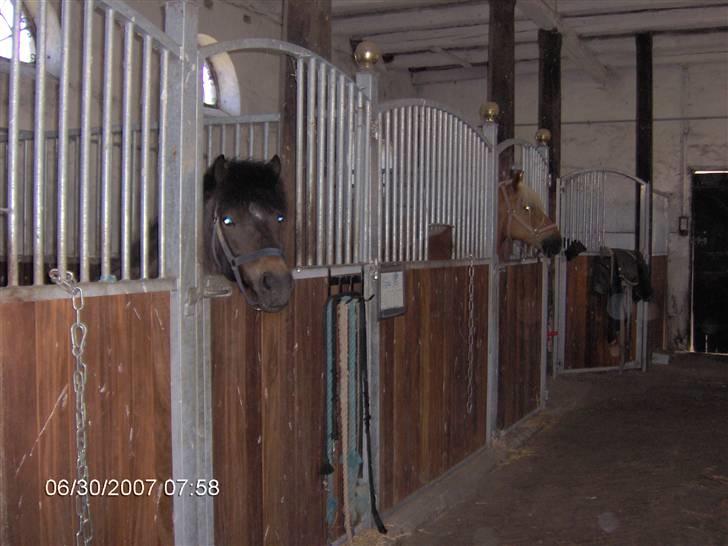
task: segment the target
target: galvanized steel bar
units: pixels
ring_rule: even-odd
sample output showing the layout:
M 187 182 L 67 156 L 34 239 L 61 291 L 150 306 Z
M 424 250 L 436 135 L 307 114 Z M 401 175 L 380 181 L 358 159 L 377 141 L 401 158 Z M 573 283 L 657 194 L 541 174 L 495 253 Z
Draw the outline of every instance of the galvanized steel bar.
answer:
M 131 266 L 132 208 L 132 179 L 134 174 L 132 168 L 134 150 L 132 146 L 133 128 L 131 124 L 132 108 L 132 78 L 134 43 L 134 25 L 131 21 L 125 24 L 124 41 L 122 113 L 122 145 L 121 196 L 121 279 L 128 280 L 131 276 Z
M 354 198 L 353 200 L 355 153 L 355 121 L 354 117 L 355 103 L 355 86 L 353 82 L 349 82 L 347 88 L 347 102 L 346 109 L 348 142 L 346 146 L 346 175 L 345 218 L 344 263 L 351 263 L 352 257 L 353 235 L 352 236 Z
M 324 258 L 324 238 L 325 192 L 324 188 L 325 178 L 326 125 L 325 121 L 326 103 L 326 82 L 327 68 L 325 64 L 321 63 L 319 67 L 318 79 L 317 104 L 317 181 L 315 193 L 316 199 L 316 244 L 315 263 L 320 266 Z
M 398 151 L 394 154 L 400 158 L 399 162 L 398 183 L 397 183 L 399 194 L 398 208 L 396 211 L 396 216 L 398 224 L 397 237 L 397 248 L 396 261 L 404 261 L 405 257 L 404 253 L 405 229 L 404 215 L 406 214 L 406 196 L 405 192 L 406 178 L 405 166 L 406 162 L 404 158 L 406 153 L 405 141 L 406 119 L 406 112 L 404 106 L 398 110 L 399 114 L 399 119 L 398 138 L 399 144 Z
M 315 224 L 314 220 L 315 210 L 315 163 L 316 105 L 316 84 L 317 62 L 315 57 L 311 57 L 308 62 L 307 97 L 307 131 L 306 154 L 306 174 L 307 178 L 306 189 L 306 211 L 301 211 L 306 220 L 305 229 L 299 233 L 301 246 L 305 248 L 304 253 L 307 266 L 313 265 L 315 257 Z
M 364 150 L 363 159 L 364 163 L 363 172 L 363 178 L 360 182 L 360 186 L 363 197 L 361 208 L 362 211 L 368 211 L 363 215 L 361 228 L 363 237 L 362 240 L 363 247 L 360 256 L 360 262 L 370 262 L 374 257 L 371 251 L 371 246 L 370 235 L 373 229 L 379 231 L 378 226 L 372 226 L 370 220 L 373 216 L 370 212 L 379 203 L 373 203 L 370 189 L 371 179 L 371 102 L 368 97 L 361 93 L 364 108 L 363 112 L 364 118 Z
M 417 261 L 416 249 L 416 245 L 418 234 L 418 224 L 417 220 L 420 208 L 419 183 L 419 148 L 418 144 L 419 114 L 419 106 L 413 106 L 411 112 L 411 118 L 412 131 L 411 135 L 412 147 L 412 158 L 411 162 L 412 168 L 412 204 L 408 215 L 411 216 L 411 232 L 408 237 L 409 241 L 409 248 L 408 252 L 410 261 Z
M 426 137 L 425 129 L 426 107 L 418 107 L 417 124 L 417 128 L 415 132 L 418 137 L 417 142 L 417 147 L 418 151 L 417 158 L 417 212 L 415 225 L 414 256 L 415 260 L 423 260 L 422 243 L 425 237 L 424 222 L 424 212 L 426 187 L 424 183 L 426 168 L 424 161 L 424 153 Z
M 325 222 L 326 230 L 325 247 L 326 265 L 330 265 L 334 263 L 335 202 L 335 181 L 336 167 L 335 163 L 336 157 L 335 151 L 336 109 L 336 70 L 330 66 L 328 77 L 327 107 L 326 112 L 328 124 L 326 146 L 326 211 Z
M 83 35 L 81 104 L 80 177 L 79 251 L 80 271 L 79 277 L 81 282 L 88 282 L 90 278 L 90 186 L 90 172 L 91 150 L 90 132 L 91 128 L 91 107 L 93 49 L 93 22 L 94 0 L 85 0 L 83 11 Z
M 234 153 L 235 157 L 239 157 L 241 152 L 241 127 L 242 127 L 241 123 L 235 123 L 234 128 Z M 299 145 L 296 149 L 302 149 Z M 302 116 L 298 115 L 299 119 Z M 208 127 L 208 131 L 210 130 Z
M 304 231 L 303 218 L 305 213 L 304 204 L 304 182 L 303 178 L 304 160 L 304 146 L 304 102 L 305 68 L 303 58 L 298 58 L 296 62 L 296 136 L 295 167 L 296 171 L 295 178 L 295 246 L 296 258 L 295 264 L 299 266 L 304 264 Z M 240 124 L 235 125 L 235 138 L 236 154 L 239 149 L 240 131 Z
M 220 153 L 226 156 L 227 132 L 227 124 L 220 124 Z
M 271 157 L 269 149 L 270 131 L 270 126 L 269 122 L 263 122 L 263 156 L 267 161 Z
M 101 201 L 101 280 L 109 280 L 111 275 L 112 231 L 111 198 L 111 173 L 113 156 L 112 114 L 113 100 L 113 68 L 115 27 L 115 15 L 113 9 L 107 9 L 105 15 L 104 51 L 103 99 L 102 114 Z M 161 158 L 165 154 L 160 154 Z
M 160 67 L 159 72 L 160 90 L 159 113 L 158 120 L 159 126 L 157 148 L 158 152 L 157 163 L 157 177 L 158 189 L 157 196 L 158 232 L 157 253 L 159 278 L 165 278 L 167 274 L 167 262 L 164 250 L 166 244 L 167 224 L 167 186 L 165 173 L 167 169 L 166 155 L 163 151 L 167 149 L 167 137 L 169 86 L 169 54 L 168 50 L 161 50 L 160 55 Z
M 406 204 L 403 212 L 405 223 L 405 231 L 403 239 L 404 245 L 404 258 L 407 262 L 411 260 L 411 233 L 412 221 L 413 199 L 413 150 L 412 146 L 413 136 L 412 132 L 413 118 L 412 106 L 408 106 L 405 111 L 406 121 L 406 130 L 405 134 L 406 148 Z
M 248 125 L 248 159 L 253 159 L 254 155 L 255 136 L 254 133 L 254 126 L 252 123 Z
M 384 242 L 383 249 L 384 251 L 382 259 L 385 263 L 392 261 L 392 224 L 393 208 L 392 204 L 393 194 L 393 160 L 392 156 L 393 148 L 393 143 L 391 135 L 391 126 L 392 110 L 387 110 L 384 115 L 384 134 L 385 158 L 383 169 L 384 175 L 384 181 L 383 185 L 384 197 L 383 203 L 384 211 Z
M 145 35 L 143 41 L 142 68 L 141 117 L 141 156 L 140 179 L 140 260 L 141 265 L 140 274 L 142 279 L 149 279 L 149 265 L 150 235 L 149 231 L 150 213 L 150 191 L 151 187 L 150 178 L 150 150 L 151 146 L 150 139 L 151 97 L 150 87 L 151 83 L 152 42 L 151 36 Z
M 34 128 L 34 143 L 33 166 L 34 170 L 33 183 L 33 285 L 42 285 L 45 281 L 44 273 L 45 249 L 45 218 L 46 214 L 45 203 L 45 165 L 46 159 L 45 136 L 45 104 L 46 100 L 45 85 L 46 69 L 47 3 L 41 2 L 38 6 L 36 45 L 35 89 Z
M 454 196 L 455 186 L 454 181 L 455 144 L 453 126 L 453 117 L 446 113 L 446 151 L 447 155 L 446 164 L 446 192 L 445 196 L 446 200 L 446 223 L 450 225 L 454 225 Z
M 368 211 L 363 210 L 364 200 L 365 173 L 362 167 L 362 162 L 365 155 L 364 147 L 368 145 L 368 135 L 364 134 L 365 123 L 364 114 L 363 94 L 360 90 L 356 90 L 356 151 L 355 167 L 356 171 L 354 191 L 355 202 L 354 211 L 354 252 L 353 259 L 356 263 L 360 262 L 363 256 L 362 249 L 362 239 L 364 227 L 363 217 Z
M 446 133 L 445 115 L 442 110 L 437 110 L 438 125 L 436 142 L 438 142 L 437 150 L 438 154 L 438 163 L 437 174 L 438 186 L 437 207 L 438 215 L 436 219 L 437 223 L 446 223 L 445 211 L 446 201 L 445 195 L 446 179 Z
M 432 125 L 433 109 L 429 107 L 425 107 L 425 114 L 423 135 L 424 149 L 424 170 L 423 185 L 425 194 L 425 198 L 422 218 L 423 218 L 420 235 L 422 239 L 420 244 L 421 252 L 421 259 L 426 260 L 429 249 L 428 236 L 428 226 L 431 221 L 431 217 L 432 213 L 431 208 L 433 189 L 432 185 L 433 175 L 433 161 L 432 149 L 433 141 L 433 129 Z
M 8 163 L 7 210 L 7 286 L 17 286 L 19 281 L 19 220 L 20 190 L 18 181 L 19 163 L 19 120 L 20 32 L 20 9 L 15 9 L 13 14 L 11 70 L 9 81 L 8 132 L 8 146 L 7 159 Z M 18 1 L 15 8 L 19 8 Z
M 379 159 L 379 172 L 375 173 L 374 178 L 371 182 L 379 193 L 377 218 L 378 226 L 378 232 L 377 251 L 376 255 L 372 256 L 372 260 L 382 262 L 384 253 L 384 225 L 386 214 L 386 190 L 388 186 L 386 182 L 386 167 L 385 152 L 386 144 L 384 138 L 383 113 L 378 111 L 376 123 L 378 128 L 379 136 L 377 143 L 378 147 L 377 151 Z
M 61 72 L 59 84 L 59 105 L 57 169 L 57 219 L 56 240 L 57 266 L 59 270 L 63 271 L 67 269 L 67 212 L 68 178 L 67 174 L 68 160 L 68 128 L 70 47 L 71 15 L 71 2 L 63 2 L 61 8 L 62 12 L 61 19 L 62 44 L 61 53 Z M 9 275 L 7 284 L 12 285 L 17 283 L 17 279 Z M 8 204 L 11 209 L 15 206 L 9 198 Z M 11 119 L 16 119 L 17 115 L 10 115 Z M 11 251 L 10 263 L 14 262 Z M 12 161 L 9 166 L 12 172 Z

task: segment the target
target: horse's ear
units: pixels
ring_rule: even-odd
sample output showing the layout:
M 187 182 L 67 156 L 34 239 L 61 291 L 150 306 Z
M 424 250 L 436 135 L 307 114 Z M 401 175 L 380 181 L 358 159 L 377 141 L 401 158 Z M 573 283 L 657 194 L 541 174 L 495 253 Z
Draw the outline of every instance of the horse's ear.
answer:
M 279 157 L 276 153 L 267 164 L 268 168 L 270 168 L 277 180 L 280 176 L 281 170 L 281 162 Z
M 222 154 L 215 159 L 213 166 L 213 170 L 214 180 L 216 184 L 222 184 L 226 176 L 227 172 L 227 161 L 224 155 Z
M 514 190 L 518 190 L 519 186 L 520 186 L 524 179 L 524 171 L 520 169 L 515 169 L 512 174 L 512 185 Z

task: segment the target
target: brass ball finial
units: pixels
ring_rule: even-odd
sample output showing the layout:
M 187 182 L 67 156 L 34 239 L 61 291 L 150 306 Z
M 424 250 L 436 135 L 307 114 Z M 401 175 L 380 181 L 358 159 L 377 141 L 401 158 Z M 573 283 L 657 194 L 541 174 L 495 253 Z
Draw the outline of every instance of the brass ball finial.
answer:
M 551 131 L 545 128 L 541 128 L 537 130 L 535 135 L 535 139 L 537 143 L 542 145 L 546 145 L 550 142 L 551 138 Z
M 381 54 L 378 46 L 373 42 L 365 40 L 359 43 L 356 48 L 354 54 L 354 59 L 360 69 L 364 70 L 372 68 L 372 66 L 378 62 L 381 57 Z
M 494 122 L 498 116 L 500 112 L 499 106 L 496 102 L 490 101 L 482 105 L 480 109 L 480 115 L 483 120 L 487 122 Z

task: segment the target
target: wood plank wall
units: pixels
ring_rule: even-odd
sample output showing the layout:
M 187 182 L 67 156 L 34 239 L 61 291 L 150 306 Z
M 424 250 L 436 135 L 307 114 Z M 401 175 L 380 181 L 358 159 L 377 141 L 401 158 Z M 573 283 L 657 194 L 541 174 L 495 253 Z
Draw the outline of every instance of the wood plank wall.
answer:
M 648 359 L 650 354 L 655 351 L 663 351 L 667 350 L 667 287 L 667 256 L 653 256 L 651 262 L 651 276 L 653 292 L 653 296 L 649 304 L 648 341 Z
M 380 390 L 381 418 L 380 500 L 383 508 L 389 508 L 437 477 L 485 444 L 485 419 L 487 368 L 488 266 L 476 266 L 474 280 L 474 323 L 476 335 L 474 345 L 474 407 L 472 415 L 466 413 L 467 391 L 468 322 L 468 266 L 427 269 L 411 269 L 406 272 L 406 314 L 380 322 Z
M 621 359 L 610 354 L 607 339 L 607 296 L 595 293 L 592 289 L 593 270 L 598 256 L 580 256 L 567 263 L 566 318 L 564 369 L 576 369 L 611 366 L 618 366 Z M 632 333 L 636 334 L 636 306 L 632 308 Z M 634 334 L 628 360 L 634 359 L 636 347 Z
M 538 263 L 507 266 L 500 275 L 499 354 L 498 414 L 497 425 L 499 429 L 506 429 L 536 409 L 540 405 L 541 363 L 541 345 L 542 265 Z
M 7 546 L 75 544 L 76 515 L 73 497 L 45 495 L 45 481 L 75 478 L 75 399 L 72 380 L 73 361 L 68 332 L 74 316 L 69 298 L 50 301 L 1 304 L 0 311 L 0 494 L 2 500 L 0 542 Z M 169 293 L 144 294 L 86 298 L 82 317 L 89 327 L 85 354 L 89 372 L 86 389 L 88 408 L 88 455 L 89 473 L 91 479 L 157 479 L 160 483 L 171 477 L 170 383 L 169 352 Z M 141 544 L 172 545 L 172 500 L 155 487 L 150 496 L 91 496 L 94 544 L 135 545 Z
M 297 280 L 289 306 L 279 313 L 262 313 L 254 311 L 236 291 L 232 297 L 211 301 L 212 350 L 214 475 L 220 481 L 221 491 L 215 502 L 215 534 L 217 543 L 241 546 L 277 545 L 286 546 L 308 546 L 324 544 L 327 539 L 325 516 L 325 493 L 320 472 L 323 459 L 323 425 L 325 400 L 323 315 L 327 296 L 327 279 Z

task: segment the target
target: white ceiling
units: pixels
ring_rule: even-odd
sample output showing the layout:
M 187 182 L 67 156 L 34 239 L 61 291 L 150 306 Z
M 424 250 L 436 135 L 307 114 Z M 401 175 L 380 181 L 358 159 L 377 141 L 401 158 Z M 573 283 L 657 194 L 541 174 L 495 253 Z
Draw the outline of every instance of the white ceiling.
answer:
M 728 62 L 728 0 L 518 0 L 516 5 L 515 52 L 518 70 L 535 69 L 539 54 L 537 39 L 539 28 L 558 29 L 564 37 L 562 53 L 566 66 L 584 70 L 597 80 L 606 79 L 610 67 L 634 64 L 634 33 L 656 32 L 653 50 L 656 63 L 675 63 L 714 60 Z M 485 73 L 488 54 L 488 33 L 489 7 L 487 1 L 459 0 L 332 0 L 334 47 L 348 53 L 355 44 L 365 39 L 376 42 L 383 54 L 385 70 L 411 71 L 415 83 L 480 77 Z

